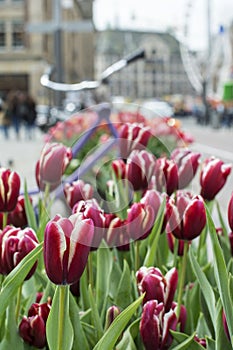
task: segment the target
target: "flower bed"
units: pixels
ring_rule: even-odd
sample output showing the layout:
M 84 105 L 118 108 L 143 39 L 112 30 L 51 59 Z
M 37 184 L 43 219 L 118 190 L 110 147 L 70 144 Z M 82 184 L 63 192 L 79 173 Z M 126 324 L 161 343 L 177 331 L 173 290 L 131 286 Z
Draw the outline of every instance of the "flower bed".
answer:
M 94 114 L 89 118 L 79 115 L 49 132 L 36 167 L 36 178 L 40 194 L 33 198 L 25 183 L 23 195 L 19 195 L 20 185 L 20 174 L 9 169 L 0 168 L 0 226 L 0 266 L 1 280 L 0 303 L 0 349 L 23 349 L 80 350 L 116 350 L 219 349 L 232 349 L 233 343 L 232 288 L 233 220 L 233 194 L 229 194 L 228 213 L 228 223 L 224 221 L 216 196 L 223 188 L 231 171 L 231 166 L 214 157 L 203 159 L 201 154 L 190 151 L 188 145 L 193 139 L 183 132 L 175 119 L 160 119 L 149 122 L 140 115 L 131 113 L 114 116 L 114 123 L 119 135 L 119 148 L 115 147 L 84 176 L 68 182 L 70 174 L 74 174 L 92 151 L 109 140 L 110 134 L 103 123 L 75 159 L 71 149 L 77 140 L 94 121 Z M 58 212 L 51 217 L 54 202 L 61 193 L 66 205 L 66 212 Z M 199 193 L 192 193 L 192 182 L 199 172 Z M 216 227 L 211 214 L 216 209 L 221 227 Z

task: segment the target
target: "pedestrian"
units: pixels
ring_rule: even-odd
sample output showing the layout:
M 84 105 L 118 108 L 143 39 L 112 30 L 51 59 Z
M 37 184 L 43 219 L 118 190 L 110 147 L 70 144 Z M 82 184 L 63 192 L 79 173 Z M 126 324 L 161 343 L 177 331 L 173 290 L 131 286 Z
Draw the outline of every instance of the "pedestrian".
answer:
M 31 96 L 28 94 L 26 94 L 24 100 L 22 100 L 20 108 L 21 112 L 21 117 L 25 124 L 26 132 L 26 137 L 27 135 L 28 139 L 32 139 L 33 133 L 35 127 L 35 123 L 37 115 L 36 110 L 36 105 L 35 101 L 32 96 Z
M 5 139 L 9 139 L 9 128 L 11 124 L 11 119 L 9 114 L 8 113 L 6 102 L 2 99 L 1 98 L 0 109 L 0 124 L 4 134 Z
M 7 98 L 7 105 L 6 114 L 10 120 L 13 127 L 15 131 L 16 137 L 19 141 L 20 137 L 20 134 L 21 118 L 19 110 L 19 95 L 20 93 L 16 91 L 12 91 L 8 93 Z

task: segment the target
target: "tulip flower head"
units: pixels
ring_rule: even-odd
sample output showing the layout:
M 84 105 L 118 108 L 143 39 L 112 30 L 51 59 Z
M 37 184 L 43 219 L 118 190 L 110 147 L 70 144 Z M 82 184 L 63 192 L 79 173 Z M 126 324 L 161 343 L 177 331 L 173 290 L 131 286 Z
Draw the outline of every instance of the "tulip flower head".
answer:
M 199 164 L 200 153 L 196 153 L 184 148 L 177 148 L 172 152 L 171 157 L 171 159 L 174 160 L 178 167 L 178 188 L 181 189 L 187 187 L 194 177 L 197 171 Z
M 142 303 L 145 303 L 150 300 L 156 299 L 159 303 L 162 302 L 166 311 L 170 309 L 173 301 L 177 286 L 178 280 L 178 273 L 176 269 L 177 268 L 173 268 L 167 272 L 167 273 L 164 277 L 160 269 L 153 267 L 148 268 L 143 266 L 137 271 L 136 276 L 138 288 L 140 294 L 146 293 Z
M 46 185 L 49 186 L 49 190 L 52 191 L 57 188 L 61 181 L 62 176 L 72 157 L 72 153 L 71 149 L 61 144 L 57 143 L 47 143 L 44 147 L 41 154 L 40 159 L 36 165 L 36 178 L 37 184 L 41 191 L 45 191 Z
M 91 199 L 94 191 L 92 186 L 89 184 L 81 180 L 78 180 L 71 183 L 72 184 L 66 183 L 64 186 L 64 193 L 67 201 L 70 207 L 73 208 L 74 206 L 78 201 Z
M 206 214 L 205 209 L 204 202 L 201 196 L 196 196 L 187 191 L 181 190 L 176 192 L 176 196 L 169 199 L 168 204 L 170 207 L 171 214 L 168 220 L 167 232 L 172 232 L 174 236 L 178 239 L 190 241 L 199 236 L 206 224 Z
M 214 157 L 213 157 L 206 159 L 203 165 L 200 176 L 201 194 L 201 195 L 204 199 L 209 201 L 214 199 L 215 197 L 225 184 L 228 177 L 231 171 L 231 167 L 233 167 L 229 164 L 226 164 L 222 161 Z
M 165 192 L 169 195 L 170 195 L 175 191 L 178 189 L 178 168 L 176 163 L 172 160 L 170 160 L 164 157 L 157 159 L 156 164 L 155 171 L 155 175 L 156 189 L 161 192 Z
M 11 212 L 16 206 L 19 194 L 20 186 L 20 178 L 17 172 L 9 170 L 1 167 L 0 170 L 0 212 Z
M 92 220 L 84 218 L 82 214 L 74 214 L 68 218 L 64 218 L 57 214 L 47 225 L 45 230 L 44 247 L 44 259 L 46 272 L 50 280 L 54 283 L 58 285 L 73 284 L 79 280 L 83 272 L 87 262 L 88 256 L 92 243 L 94 232 L 94 224 Z
M 28 253 L 30 253 L 38 244 L 38 240 L 35 233 L 31 228 L 27 228 L 23 229 L 10 226 L 6 226 L 0 234 L 0 274 L 6 275 L 10 273 Z M 36 262 L 28 274 L 25 279 L 29 279 L 33 274 L 36 268 L 37 264 Z
M 25 204 L 25 197 L 22 195 L 21 194 L 18 198 L 18 200 L 15 209 L 9 213 L 8 218 L 10 223 L 16 227 L 20 227 L 22 228 L 26 226 L 27 226 L 28 222 L 26 213 Z M 30 202 L 32 203 L 32 199 L 33 198 L 29 197 Z
M 145 149 L 151 136 L 150 129 L 150 128 L 139 123 L 124 123 L 120 128 L 119 132 L 120 148 L 120 152 L 121 158 L 126 159 L 133 150 L 136 150 Z
M 51 307 L 50 301 L 46 303 L 40 304 L 36 303 L 31 306 L 28 312 L 28 316 L 23 317 L 19 326 L 19 333 L 22 339 L 27 343 L 32 346 L 39 348 L 44 348 L 47 342 L 46 339 L 46 323 Z
M 228 206 L 228 222 L 231 230 L 233 233 L 233 193 L 232 193 Z
M 147 188 L 151 180 L 152 176 L 154 172 L 156 163 L 155 158 L 152 154 L 144 150 L 140 151 L 139 150 L 136 150 L 132 151 L 127 160 L 126 171 L 126 176 L 127 180 L 131 183 L 132 186 L 135 191 L 148 189 Z
M 144 345 L 146 350 L 167 350 L 172 343 L 172 336 L 169 330 L 176 330 L 177 324 L 178 321 L 174 310 L 170 309 L 169 311 L 165 312 L 163 303 L 160 303 L 156 300 L 150 300 L 145 304 L 143 308 L 142 315 L 140 323 L 140 334 Z

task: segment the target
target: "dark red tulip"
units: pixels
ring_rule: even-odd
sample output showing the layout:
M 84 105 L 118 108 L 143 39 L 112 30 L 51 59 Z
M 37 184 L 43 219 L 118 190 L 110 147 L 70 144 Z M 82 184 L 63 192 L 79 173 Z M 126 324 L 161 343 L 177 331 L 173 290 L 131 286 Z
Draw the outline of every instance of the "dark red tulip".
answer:
M 125 177 L 126 167 L 126 163 L 122 160 L 124 159 L 117 159 L 113 161 L 112 161 L 111 165 L 115 175 L 117 179 L 124 179 Z
M 167 234 L 167 238 L 169 249 L 170 249 L 172 253 L 174 253 L 175 247 L 175 241 L 176 239 L 170 231 L 169 228 Z M 182 240 L 178 240 L 178 250 L 177 252 L 178 256 L 183 256 L 184 250 L 184 241 Z
M 139 123 L 126 123 L 121 126 L 119 130 L 120 153 L 122 159 L 127 159 L 130 153 L 134 150 L 145 149 L 151 136 L 150 129 L 150 128 Z
M 156 299 L 159 303 L 162 302 L 166 312 L 171 308 L 174 297 L 176 291 L 178 280 L 178 273 L 176 269 L 177 268 L 173 268 L 166 273 L 165 277 L 158 268 L 151 267 L 147 268 L 146 267 L 142 267 L 137 271 L 136 276 L 139 293 L 141 294 L 146 293 L 142 303 L 145 303 L 150 300 Z
M 6 226 L 2 232 L 0 232 L 0 274 L 6 275 L 10 273 L 28 253 L 30 253 L 38 244 L 38 240 L 35 233 L 31 228 L 27 228 L 23 229 L 10 226 Z M 36 262 L 28 274 L 25 279 L 29 279 L 32 275 L 36 268 L 37 264 Z
M 67 201 L 70 207 L 73 208 L 74 206 L 78 201 L 91 199 L 93 196 L 93 191 L 94 193 L 93 187 L 89 184 L 81 180 L 78 180 L 71 183 L 72 184 L 66 183 L 64 186 L 64 193 Z
M 11 212 L 10 212 L 8 216 L 9 218 L 9 222 L 16 227 L 20 227 L 22 228 L 26 226 L 27 226 L 28 222 L 26 213 L 25 202 L 25 197 L 22 195 L 21 194 L 18 198 L 18 200 L 15 209 Z M 32 204 L 32 198 L 30 197 L 29 199 Z
M 205 338 L 199 338 L 196 334 L 194 337 L 194 340 L 205 348 L 207 347 L 207 343 Z
M 93 221 L 94 227 L 94 236 L 92 242 L 91 250 L 98 248 L 100 244 L 103 237 L 104 231 L 105 221 L 105 217 L 103 213 L 103 211 L 97 202 L 96 199 L 93 198 L 85 201 L 81 200 L 82 201 L 77 202 L 73 208 L 73 213 L 81 213 L 85 219 L 90 219 Z
M 229 329 L 227 323 L 226 316 L 224 310 L 223 310 L 222 314 L 222 318 L 223 326 L 226 336 L 229 340 L 230 342 L 230 336 Z
M 180 308 L 179 318 L 177 323 L 179 324 L 179 328 L 180 332 L 184 332 L 185 330 L 186 323 L 187 317 L 187 311 L 185 306 L 183 305 L 181 305 Z M 176 314 L 177 312 L 176 313 L 177 309 L 177 303 L 173 301 L 172 304 L 171 308 L 175 311 Z
M 175 191 L 178 189 L 178 168 L 176 163 L 172 160 L 170 160 L 164 157 L 157 159 L 156 164 L 155 173 L 155 177 L 156 189 L 161 192 L 165 192 L 169 195 L 170 195 Z
M 126 219 L 128 226 L 129 237 L 134 240 L 142 240 L 146 238 L 150 233 L 154 223 L 155 219 L 155 214 L 154 210 L 152 206 L 143 204 L 144 203 L 133 203 L 131 207 L 128 210 L 127 215 L 127 219 Z
M 173 151 L 171 155 L 171 159 L 174 160 L 178 167 L 178 188 L 181 189 L 187 187 L 194 177 L 197 171 L 199 164 L 200 153 L 196 153 L 189 150 L 185 148 L 178 148 Z
M 129 251 L 130 247 L 130 236 L 129 236 L 127 220 L 122 220 L 118 217 L 113 217 L 111 221 L 107 230 L 106 237 L 106 241 L 109 247 L 116 247 L 118 250 L 123 251 Z
M 19 333 L 22 339 L 27 343 L 32 346 L 39 348 L 44 348 L 47 342 L 46 339 L 46 323 L 51 307 L 50 303 L 36 304 L 38 303 L 32 304 L 32 305 L 28 312 L 28 316 L 24 316 L 19 326 Z
M 169 225 L 166 229 L 170 230 L 177 239 L 188 240 L 192 240 L 200 235 L 202 231 L 206 224 L 206 214 L 205 209 L 204 202 L 201 196 L 196 196 L 187 191 L 179 190 L 176 194 L 175 198 L 170 197 L 168 202 L 168 206 L 170 206 L 171 214 L 168 220 Z
M 140 333 L 144 346 L 146 350 L 168 350 L 172 342 L 172 336 L 169 330 L 176 330 L 177 322 L 177 318 L 175 312 L 171 309 L 167 312 L 164 311 L 164 305 L 156 300 L 150 300 L 145 304 L 143 308 L 142 315 L 140 323 Z
M 201 196 L 206 200 L 213 200 L 215 197 L 225 184 L 228 177 L 231 171 L 231 167 L 233 167 L 229 164 L 226 164 L 222 161 L 214 157 L 205 160 L 201 171 L 200 178 L 201 192 Z
M 132 151 L 127 160 L 126 171 L 126 176 L 127 180 L 131 183 L 132 186 L 135 191 L 147 189 L 148 185 L 150 182 L 155 169 L 155 163 L 156 165 L 155 157 L 150 153 L 144 150 L 140 151 L 139 150 L 136 150 Z
M 231 198 L 228 205 L 228 219 L 229 225 L 232 231 L 233 231 L 233 194 L 232 192 Z
M 17 172 L 6 169 L 1 167 L 0 170 L 0 212 L 11 212 L 16 206 L 19 194 L 20 188 L 20 178 Z
M 74 214 L 68 218 L 64 218 L 59 215 L 57 215 L 46 225 L 44 243 L 44 259 L 46 272 L 50 280 L 54 283 L 59 285 L 72 284 L 79 280 L 83 272 L 87 262 L 88 256 L 92 243 L 94 232 L 94 224 L 92 220 L 84 218 L 82 214 Z
M 44 147 L 41 154 L 40 159 L 36 165 L 36 178 L 37 184 L 40 190 L 44 191 L 47 185 L 49 186 L 49 190 L 51 191 L 58 187 L 61 181 L 62 176 L 69 163 L 72 158 L 72 153 L 71 149 L 67 147 L 62 144 L 56 143 L 47 143 Z

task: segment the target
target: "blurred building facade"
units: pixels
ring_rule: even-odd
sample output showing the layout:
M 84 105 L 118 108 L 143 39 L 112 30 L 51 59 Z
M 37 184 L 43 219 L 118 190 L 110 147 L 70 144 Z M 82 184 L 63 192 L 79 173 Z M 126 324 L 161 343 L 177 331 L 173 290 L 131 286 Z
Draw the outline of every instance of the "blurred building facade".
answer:
M 75 82 L 80 80 L 93 78 L 94 70 L 94 65 L 93 61 L 94 57 L 94 27 L 92 23 L 92 6 L 93 0 L 87 0 L 83 1 L 75 0 L 0 0 L 0 93 L 3 97 L 11 90 L 23 90 L 29 92 L 43 103 L 47 103 L 48 92 L 40 84 L 40 77 L 48 65 L 57 65 L 54 44 L 55 31 L 60 32 L 60 49 L 62 53 L 62 59 L 59 63 L 62 70 L 62 78 L 67 82 Z M 53 6 L 61 6 L 59 10 L 63 26 L 57 27 L 54 21 L 54 13 L 57 9 Z M 81 31 L 78 29 L 77 23 L 82 23 Z
M 168 33 L 147 32 L 115 30 L 106 30 L 97 33 L 96 46 L 96 75 L 98 76 L 106 67 L 120 59 L 122 55 L 126 55 L 140 48 L 145 48 L 146 52 L 146 59 L 140 60 L 130 65 L 122 71 L 112 76 L 110 84 L 111 94 L 117 96 L 122 95 L 130 99 L 141 98 L 160 98 L 168 95 L 179 94 L 187 95 L 195 93 L 184 69 L 180 53 L 179 43 L 174 36 Z

